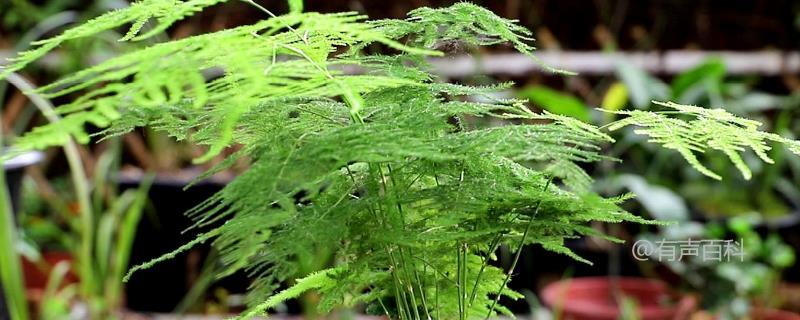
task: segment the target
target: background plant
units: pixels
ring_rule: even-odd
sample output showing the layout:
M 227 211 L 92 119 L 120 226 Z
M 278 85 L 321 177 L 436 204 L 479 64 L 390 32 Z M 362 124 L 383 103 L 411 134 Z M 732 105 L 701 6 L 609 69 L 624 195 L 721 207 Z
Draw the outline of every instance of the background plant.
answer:
M 641 235 L 640 238 L 655 243 L 660 240 L 679 241 L 706 239 L 733 239 L 742 245 L 742 257 L 732 257 L 720 260 L 704 259 L 705 253 L 701 251 L 697 257 L 688 257 L 675 261 L 662 261 L 664 265 L 681 277 L 685 290 L 699 293 L 702 309 L 711 311 L 724 319 L 740 319 L 748 316 L 754 308 L 774 307 L 782 301 L 773 293 L 778 289 L 781 271 L 794 263 L 796 258 L 793 249 L 784 243 L 777 234 L 770 234 L 765 237 L 760 236 L 752 227 L 761 218 L 757 215 L 735 217 L 724 223 L 711 223 L 705 224 L 689 221 L 687 216 L 674 220 L 680 223 L 661 227 L 658 233 Z M 655 249 L 653 256 L 659 256 L 660 247 Z
M 118 194 L 115 187 L 107 184 L 105 180 L 111 172 L 116 171 L 116 160 L 119 155 L 119 148 L 112 148 L 101 156 L 95 169 L 94 180 L 90 182 L 76 145 L 70 137 L 64 143 L 63 148 L 70 170 L 70 181 L 73 187 L 72 197 L 52 198 L 48 202 L 66 223 L 68 231 L 60 240 L 62 247 L 73 254 L 76 262 L 76 272 L 79 277 L 77 295 L 88 306 L 89 316 L 93 318 L 112 318 L 122 302 L 122 290 L 121 279 L 128 266 L 128 260 L 137 224 L 141 216 L 150 182 L 146 179 L 138 191 L 131 190 Z M 70 304 L 64 296 L 72 296 L 74 288 L 69 286 L 63 290 L 58 290 L 62 277 L 52 276 L 44 297 L 53 299 L 42 304 L 41 316 L 57 318 L 65 316 L 49 307 Z M 35 89 L 30 83 L 16 74 L 10 74 L 7 80 L 20 90 L 28 92 L 33 103 L 52 124 L 57 124 L 62 120 L 48 100 L 37 94 L 30 92 Z M 28 250 L 28 257 L 36 263 L 41 263 L 39 252 Z M 66 275 L 69 267 L 56 265 L 54 275 Z M 70 311 L 68 307 L 61 311 Z
M 16 246 L 17 238 L 17 230 L 6 185 L 5 170 L 0 173 L 0 208 L 0 228 L 2 235 L 0 238 L 0 252 L 0 285 L 6 305 L 4 307 L 9 316 L 15 319 L 27 319 L 28 313 L 22 280 L 21 266 Z M 0 134 L 0 145 L 2 145 L 3 137 L 2 131 Z M 0 164 L 5 162 L 0 158 Z
M 189 214 L 206 233 L 179 249 L 133 270 L 149 267 L 200 242 L 213 241 L 226 267 L 219 276 L 244 269 L 255 278 L 249 297 L 252 308 L 241 317 L 260 314 L 311 289 L 321 293 L 320 310 L 365 303 L 369 311 L 403 319 L 488 317 L 497 312 L 509 313 L 498 301 L 502 297 L 519 298 L 507 285 L 523 245 L 535 243 L 585 262 L 563 245 L 564 239 L 586 235 L 603 236 L 587 225 L 591 222 L 648 222 L 617 207 L 627 196 L 605 199 L 589 190 L 592 180 L 579 165 L 610 159 L 598 153 L 601 145 L 614 141 L 601 129 L 567 116 L 531 112 L 521 101 L 492 99 L 489 94 L 510 85 L 478 87 L 442 83 L 429 72 L 424 57 L 444 54 L 434 49 L 458 40 L 470 45 L 511 44 L 516 50 L 531 56 L 530 31 L 467 2 L 440 9 L 421 8 L 411 12 L 408 19 L 368 21 L 354 13 L 301 13 L 302 3 L 290 1 L 291 13 L 278 17 L 255 3 L 246 0 L 271 18 L 253 24 L 153 45 L 108 60 L 36 90 L 46 98 L 82 94 L 59 108 L 64 120 L 38 128 L 15 142 L 19 150 L 59 145 L 73 138 L 84 143 L 91 141 L 86 124 L 107 128 L 101 135 L 118 135 L 144 125 L 209 148 L 196 162 L 207 161 L 233 145 L 241 148 L 207 175 L 223 169 L 240 159 L 249 159 L 250 167 L 221 191 Z M 756 130 L 759 125 L 726 112 L 667 103 L 661 112 L 619 112 L 629 116 L 609 128 L 636 126 L 654 142 L 678 151 L 692 166 L 709 176 L 716 176 L 696 159 L 696 154 L 718 150 L 740 165 L 739 151 L 752 150 L 767 161 L 768 140 L 786 144 L 797 154 L 799 143 Z M 142 41 L 168 28 L 173 23 L 221 0 L 164 1 L 142 0 L 123 10 L 110 12 L 48 40 L 19 55 L 0 75 L 9 76 L 63 43 L 132 24 L 121 40 Z M 299 257 L 323 249 L 334 253 L 334 267 L 300 275 Z M 507 245 L 517 252 L 508 273 L 489 264 L 499 245 Z M 461 120 L 465 117 L 495 117 L 518 123 L 499 127 L 475 127 Z M 489 103 L 463 102 L 465 95 L 487 95 Z M 278 284 L 302 276 L 288 289 L 275 293 Z M 665 135 L 672 125 L 684 129 L 680 135 Z M 354 75 L 342 71 L 355 67 L 362 71 Z M 747 166 L 736 166 L 747 177 Z
M 146 177 L 139 188 L 118 192 L 113 184 L 106 184 L 103 180 L 116 170 L 119 150 L 111 147 L 100 158 L 92 176 L 96 178 L 92 185 L 92 201 L 96 232 L 92 244 L 92 261 L 82 261 L 80 253 L 81 245 L 87 235 L 81 232 L 79 218 L 72 206 L 63 204 L 74 203 L 74 190 L 60 190 L 56 199 L 48 199 L 35 211 L 29 206 L 23 209 L 21 228 L 25 237 L 35 250 L 26 257 L 34 263 L 47 263 L 41 260 L 41 254 L 51 250 L 61 250 L 72 253 L 75 265 L 79 266 L 88 264 L 92 266 L 91 277 L 78 279 L 78 283 L 58 285 L 66 281 L 69 273 L 53 271 L 53 275 L 41 303 L 39 313 L 40 319 L 58 319 L 71 312 L 72 299 L 77 298 L 88 304 L 89 316 L 110 319 L 116 317 L 116 313 L 123 304 L 123 293 L 122 278 L 129 266 L 129 259 L 137 226 L 144 212 L 148 192 L 152 177 Z M 87 294 L 78 290 L 83 281 L 90 282 L 91 291 Z M 48 269 L 61 270 L 57 266 L 44 266 Z M 74 268 L 68 267 L 68 272 L 75 272 Z
M 756 212 L 767 218 L 781 217 L 790 214 L 799 207 L 795 200 L 800 192 L 797 188 L 800 175 L 798 157 L 785 156 L 789 151 L 777 144 L 768 153 L 777 163 L 769 166 L 759 166 L 754 154 L 744 154 L 744 161 L 751 165 L 754 179 L 743 179 L 736 167 L 718 154 L 703 155 L 704 161 L 724 178 L 722 182 L 711 183 L 707 180 L 699 179 L 697 171 L 687 170 L 674 162 L 674 155 L 667 151 L 649 145 L 630 129 L 614 136 L 621 141 L 612 149 L 611 154 L 623 158 L 627 163 L 608 175 L 610 180 L 614 180 L 614 173 L 634 174 L 639 175 L 650 183 L 668 188 L 687 201 L 687 208 L 708 217 L 728 217 Z M 646 110 L 658 110 L 649 101 L 653 99 L 667 99 L 686 104 L 710 105 L 723 108 L 731 113 L 760 121 L 773 131 L 791 138 L 796 129 L 797 97 L 767 94 L 755 88 L 756 80 L 747 77 L 734 78 L 726 75 L 726 68 L 722 61 L 712 58 L 678 75 L 668 83 L 662 81 L 629 64 L 619 63 L 617 74 L 621 82 L 616 85 L 623 88 L 622 99 L 612 97 L 615 91 L 609 90 L 602 108 L 613 110 L 624 106 L 626 92 L 635 108 Z M 611 103 L 614 99 L 623 103 Z

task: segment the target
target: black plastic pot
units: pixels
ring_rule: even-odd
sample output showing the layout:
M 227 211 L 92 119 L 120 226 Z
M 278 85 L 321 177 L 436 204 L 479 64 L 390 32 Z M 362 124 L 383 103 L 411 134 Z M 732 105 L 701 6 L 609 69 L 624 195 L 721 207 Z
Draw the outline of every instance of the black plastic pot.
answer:
M 181 178 L 162 176 L 157 176 L 150 188 L 148 196 L 150 200 L 151 210 L 145 212 L 138 226 L 130 259 L 131 266 L 143 263 L 181 246 L 192 240 L 199 234 L 198 230 L 185 230 L 194 223 L 184 213 L 222 189 L 227 182 L 213 179 L 202 181 L 186 189 L 193 174 L 180 174 Z M 126 308 L 138 312 L 172 312 L 189 291 L 206 257 L 210 251 L 210 244 L 206 243 L 196 246 L 188 252 L 159 263 L 153 267 L 136 273 L 125 286 Z M 236 274 L 216 283 L 212 288 L 222 287 L 231 292 L 244 292 L 249 284 L 244 276 Z M 136 175 L 123 175 L 118 179 L 120 190 L 138 188 L 141 182 L 141 177 Z
M 130 258 L 130 266 L 143 263 L 181 246 L 196 238 L 202 230 L 185 230 L 195 223 L 184 213 L 221 190 L 229 182 L 223 179 L 208 179 L 185 188 L 200 171 L 184 171 L 172 176 L 158 175 L 149 190 L 150 212 L 145 212 L 138 226 Z M 195 276 L 200 272 L 204 262 L 212 250 L 210 242 L 197 245 L 189 251 L 157 264 L 151 268 L 136 273 L 125 286 L 126 309 L 136 312 L 149 313 L 164 313 L 174 311 L 196 282 Z M 223 290 L 230 294 L 244 294 L 252 282 L 245 272 L 239 271 L 215 281 L 205 292 L 204 300 L 217 300 L 216 292 Z M 138 188 L 141 183 L 141 175 L 134 174 L 122 176 L 118 179 L 120 190 Z M 303 311 L 301 305 L 296 301 L 288 301 L 286 305 L 285 314 L 298 315 Z M 240 306 L 230 306 L 235 313 Z M 213 228 L 213 224 L 204 230 Z
M 5 176 L 13 211 L 17 213 L 20 203 L 20 199 L 22 188 L 22 184 L 25 168 L 38 163 L 43 159 L 43 153 L 36 151 L 38 152 L 30 152 L 20 155 L 9 160 L 4 163 Z
M 22 186 L 22 180 L 24 175 L 24 171 L 26 167 L 33 165 L 41 161 L 43 157 L 42 152 L 29 152 L 13 158 L 3 163 L 3 166 L 5 171 L 6 187 L 8 189 L 12 207 L 12 212 L 15 214 L 19 209 Z M 0 290 L 0 319 L 9 319 L 9 314 L 7 309 L 3 290 Z M 0 288 L 2 287 L 0 283 Z

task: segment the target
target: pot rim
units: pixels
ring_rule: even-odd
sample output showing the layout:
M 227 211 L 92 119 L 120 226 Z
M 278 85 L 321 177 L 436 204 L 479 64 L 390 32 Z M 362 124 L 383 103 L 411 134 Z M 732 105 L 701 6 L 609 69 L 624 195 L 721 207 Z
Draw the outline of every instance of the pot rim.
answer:
M 669 295 L 669 286 L 661 280 L 649 278 L 621 276 L 617 277 L 603 276 L 595 276 L 591 277 L 581 277 L 558 280 L 547 285 L 539 292 L 544 303 L 552 308 L 558 307 L 564 312 L 581 315 L 586 318 L 601 319 L 617 319 L 620 313 L 616 307 L 607 307 L 599 309 L 595 301 L 588 301 L 572 299 L 568 300 L 565 294 L 571 290 L 599 290 L 598 294 L 604 292 L 615 281 L 623 287 L 634 288 L 652 292 L 659 295 Z M 663 306 L 641 306 L 639 311 L 643 319 L 669 319 L 678 311 L 675 307 Z
M 39 151 L 29 151 L 18 155 L 8 160 L 3 162 L 3 167 L 5 171 L 13 170 L 26 167 L 38 163 L 43 160 L 44 156 L 43 152 Z

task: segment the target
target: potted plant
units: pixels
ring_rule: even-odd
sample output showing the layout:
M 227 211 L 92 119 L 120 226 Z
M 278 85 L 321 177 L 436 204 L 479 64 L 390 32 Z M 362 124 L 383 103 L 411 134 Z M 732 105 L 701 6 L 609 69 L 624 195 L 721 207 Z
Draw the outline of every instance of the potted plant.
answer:
M 138 189 L 118 193 L 115 185 L 106 183 L 105 179 L 116 169 L 119 152 L 118 143 L 110 143 L 108 148 L 98 157 L 91 180 L 84 170 L 85 166 L 77 145 L 69 138 L 62 143 L 65 158 L 71 172 L 66 184 L 72 186 L 59 194 L 50 194 L 42 210 L 50 212 L 56 219 L 46 222 L 47 233 L 58 233 L 57 237 L 46 239 L 57 244 L 57 250 L 37 250 L 36 243 L 28 243 L 25 258 L 22 262 L 25 294 L 32 302 L 35 315 L 44 319 L 59 318 L 72 311 L 73 302 L 77 299 L 86 306 L 86 315 L 92 318 L 112 318 L 120 311 L 123 301 L 121 278 L 126 270 L 135 232 L 147 200 L 147 192 L 151 179 L 146 179 Z M 19 75 L 11 74 L 6 79 L 19 90 L 28 94 L 33 104 L 51 124 L 58 126 L 65 122 L 55 111 L 50 101 L 38 94 L 34 93 L 35 87 Z M 36 237 L 36 228 L 32 227 L 28 236 Z M 31 227 L 27 220 L 22 220 L 21 227 Z M 66 222 L 62 225 L 53 224 L 58 220 Z M 39 186 L 46 190 L 51 190 L 52 186 Z M 18 153 L 11 148 L 8 153 Z M 13 239 L 21 243 L 26 243 L 20 239 Z
M 734 239 L 741 244 L 742 255 L 733 259 L 707 259 L 703 257 L 714 256 L 704 251 L 715 250 L 713 246 L 701 246 L 697 256 L 688 256 L 681 259 L 654 259 L 650 262 L 662 264 L 680 278 L 680 286 L 683 290 L 696 293 L 700 309 L 709 311 L 725 319 L 738 319 L 773 310 L 779 306 L 781 298 L 775 294 L 780 285 L 781 272 L 795 263 L 795 254 L 793 249 L 783 242 L 778 235 L 773 233 L 766 237 L 760 236 L 753 227 L 759 216 L 742 216 L 730 219 L 726 225 L 714 223 L 703 224 L 679 219 L 677 224 L 661 227 L 659 233 L 642 235 L 640 241 L 654 245 L 652 256 L 659 256 L 659 252 L 672 250 L 673 245 L 657 246 L 658 241 L 686 242 L 691 240 Z
M 764 239 L 755 232 L 746 217 L 733 218 L 727 226 L 686 221 L 685 217 L 674 224 L 659 227 L 661 232 L 641 235 L 633 249 L 635 257 L 647 263 L 665 265 L 671 273 L 660 276 L 669 280 L 670 285 L 663 281 L 647 278 L 625 277 L 587 277 L 557 281 L 546 286 L 542 292 L 542 299 L 562 316 L 569 319 L 618 319 L 625 313 L 619 302 L 626 297 L 635 297 L 637 310 L 643 319 L 684 319 L 698 311 L 723 319 L 741 319 L 745 318 L 776 319 L 799 317 L 776 309 L 778 302 L 774 293 L 779 285 L 781 271 L 794 263 L 794 252 L 774 234 Z M 722 259 L 714 259 L 715 244 L 708 242 L 720 239 L 732 239 L 741 244 L 741 255 Z M 671 253 L 689 253 L 677 259 Z M 697 253 L 692 253 L 691 244 L 692 240 Z
M 606 320 L 631 318 L 652 320 L 687 319 L 697 306 L 697 302 L 693 296 L 677 296 L 675 292 L 671 291 L 665 282 L 653 279 L 630 277 L 581 277 L 573 279 L 566 279 L 549 284 L 542 291 L 541 295 L 544 302 L 553 309 L 556 319 L 593 320 Z
M 120 191 L 112 184 L 106 185 L 95 181 L 91 189 L 93 224 L 96 229 L 94 234 L 88 234 L 76 226 L 80 225 L 79 205 L 75 201 L 75 190 L 69 190 L 69 182 L 52 197 L 36 208 L 28 208 L 20 227 L 34 252 L 24 257 L 23 266 L 27 295 L 37 317 L 41 319 L 56 319 L 78 311 L 75 302 L 80 302 L 87 317 L 110 319 L 115 317 L 125 305 L 125 298 L 121 279 L 127 269 L 138 225 L 143 214 L 152 177 L 148 175 L 139 188 Z M 112 148 L 100 156 L 93 176 L 99 179 L 106 178 L 113 170 L 117 151 Z M 87 261 L 81 254 L 82 245 L 87 237 L 92 237 L 91 258 Z M 87 264 L 93 267 L 87 273 L 80 267 Z M 91 290 L 83 291 L 86 286 Z
M 707 175 L 714 175 L 695 155 L 712 149 L 724 152 L 747 173 L 738 152 L 750 148 L 763 157 L 769 141 L 783 143 L 800 154 L 800 143 L 758 130 L 757 123 L 720 110 L 660 102 L 662 112 L 617 111 L 624 118 L 602 129 L 569 117 L 530 111 L 521 101 L 492 99 L 487 104 L 463 101 L 465 95 L 485 95 L 509 85 L 477 87 L 439 82 L 429 71 L 424 57 L 442 55 L 442 43 L 460 41 L 474 46 L 507 43 L 533 58 L 529 31 L 478 6 L 462 2 L 446 8 L 412 10 L 407 19 L 370 21 L 355 13 L 303 13 L 301 1 L 290 1 L 291 12 L 279 17 L 251 0 L 244 0 L 263 13 L 265 20 L 244 26 L 153 45 L 109 60 L 36 90 L 47 98 L 84 93 L 60 108 L 64 121 L 38 128 L 15 142 L 18 150 L 44 148 L 73 139 L 89 143 L 86 123 L 106 129 L 100 135 L 114 136 L 144 125 L 207 147 L 207 152 L 194 161 L 205 162 L 234 145 L 240 149 L 207 173 L 211 174 L 245 158 L 251 165 L 218 193 L 188 213 L 204 234 L 172 252 L 131 270 L 146 269 L 199 243 L 213 241 L 225 266 L 219 276 L 246 269 L 254 280 L 248 295 L 249 309 L 239 316 L 245 319 L 268 311 L 310 290 L 319 293 L 319 308 L 323 313 L 342 306 L 366 305 L 367 312 L 402 319 L 466 319 L 509 313 L 499 299 L 521 297 L 507 287 L 522 245 L 533 244 L 583 260 L 563 245 L 564 239 L 586 235 L 603 236 L 587 225 L 593 221 L 654 223 L 624 211 L 617 204 L 628 197 L 603 198 L 588 188 L 592 180 L 579 165 L 606 160 L 598 146 L 614 141 L 602 130 L 636 126 L 654 142 L 679 152 L 695 168 Z M 19 56 L 0 75 L 7 77 L 59 45 L 131 23 L 122 41 L 146 40 L 179 20 L 221 0 L 146 0 L 106 14 L 47 40 Z M 320 251 L 333 251 L 333 264 L 310 273 L 298 263 Z M 508 272 L 489 264 L 501 244 L 517 252 Z M 493 117 L 517 124 L 495 127 L 475 127 L 462 120 L 469 117 Z M 289 282 L 289 288 L 276 290 L 280 284 Z

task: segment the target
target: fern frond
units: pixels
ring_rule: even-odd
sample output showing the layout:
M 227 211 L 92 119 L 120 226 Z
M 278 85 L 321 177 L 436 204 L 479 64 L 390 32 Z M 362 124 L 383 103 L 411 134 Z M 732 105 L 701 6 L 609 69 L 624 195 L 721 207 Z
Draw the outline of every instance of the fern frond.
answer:
M 42 57 L 65 42 L 82 38 L 86 38 L 131 23 L 130 29 L 120 41 L 146 39 L 165 30 L 174 23 L 199 11 L 206 7 L 220 3 L 227 0 L 140 0 L 132 3 L 129 8 L 115 10 L 88 21 L 76 27 L 70 29 L 55 37 L 34 42 L 32 49 L 21 53 L 16 57 L 9 59 L 10 65 L 4 66 L 0 74 L 0 79 L 5 78 L 8 74 L 20 70 L 32 62 Z M 146 33 L 142 35 L 137 35 L 146 22 L 151 19 L 157 20 L 158 24 Z
M 564 161 L 560 159 L 553 162 L 545 168 L 545 172 L 555 177 L 561 178 L 564 184 L 572 191 L 577 193 L 581 193 L 589 191 L 594 180 L 579 166 L 575 163 L 570 161 Z
M 131 268 L 122 279 L 123 282 L 127 282 L 134 273 L 143 270 L 150 268 L 159 263 L 173 258 L 177 255 L 190 249 L 199 244 L 201 244 L 210 239 L 212 239 L 219 234 L 219 230 L 212 230 L 196 237 L 196 238 L 174 250 L 159 257 Z
M 652 102 L 659 105 L 675 111 L 652 112 L 639 110 L 625 111 L 605 111 L 628 116 L 608 125 L 608 130 L 616 130 L 629 126 L 639 127 L 633 131 L 650 137 L 649 141 L 677 151 L 691 165 L 706 176 L 719 180 L 720 176 L 709 169 L 700 162 L 696 154 L 701 154 L 711 150 L 716 150 L 725 154 L 747 180 L 753 176 L 751 171 L 739 153 L 749 150 L 753 152 L 764 162 L 773 163 L 767 152 L 771 149 L 770 142 L 784 144 L 791 152 L 800 155 L 800 142 L 788 139 L 775 134 L 758 130 L 761 124 L 757 121 L 737 117 L 723 109 L 709 109 L 688 105 L 683 105 L 672 102 Z M 690 117 L 686 121 L 679 116 Z
M 242 115 L 258 104 L 278 100 L 343 96 L 347 94 L 362 94 L 382 88 L 418 84 L 402 78 L 377 75 L 344 75 L 330 69 L 341 62 L 328 60 L 328 55 L 338 47 L 363 43 L 381 42 L 395 48 L 416 54 L 436 54 L 435 51 L 405 46 L 378 32 L 362 21 L 364 17 L 353 13 L 329 14 L 306 13 L 286 15 L 252 25 L 155 45 L 141 50 L 120 56 L 62 79 L 39 89 L 39 93 L 52 98 L 91 88 L 101 83 L 107 83 L 102 87 L 91 90 L 75 101 L 59 108 L 62 113 L 84 112 L 97 114 L 104 105 L 135 107 L 139 109 L 157 108 L 162 105 L 190 101 L 193 108 L 213 105 L 213 122 L 218 123 L 215 141 L 208 141 L 209 151 L 199 161 L 210 159 L 232 143 L 233 131 Z M 50 138 L 39 138 L 39 146 L 46 141 L 59 142 L 74 131 L 49 130 Z M 220 67 L 225 72 L 221 77 L 207 81 L 203 73 Z M 127 9 L 127 15 L 137 16 L 141 5 Z M 295 32 L 276 32 L 294 24 Z M 296 32 L 306 34 L 308 38 L 297 38 Z M 279 55 L 283 61 L 272 63 Z M 61 36 L 68 38 L 73 32 L 68 32 Z M 340 63 L 353 63 L 353 59 Z M 54 37 L 53 42 L 63 41 Z
M 511 43 L 518 52 L 526 54 L 538 62 L 544 69 L 555 73 L 568 74 L 575 74 L 568 71 L 554 68 L 543 63 L 532 53 L 536 49 L 528 43 L 533 40 L 529 30 L 521 26 L 514 20 L 505 19 L 482 7 L 466 2 L 459 2 L 449 7 L 441 8 L 430 8 L 424 7 L 409 12 L 409 18 L 405 20 L 380 20 L 374 22 L 378 29 L 394 38 L 399 38 L 409 35 L 413 35 L 413 41 L 417 44 L 424 47 L 435 47 L 441 43 L 457 41 L 480 46 L 504 43 Z
M 236 319 L 248 319 L 255 316 L 263 314 L 267 310 L 276 306 L 290 299 L 295 298 L 307 291 L 313 289 L 325 289 L 335 286 L 336 282 L 331 279 L 331 275 L 342 271 L 336 268 L 332 268 L 316 272 L 301 279 L 298 279 L 295 285 L 272 296 L 265 301 L 249 311 L 235 318 Z

